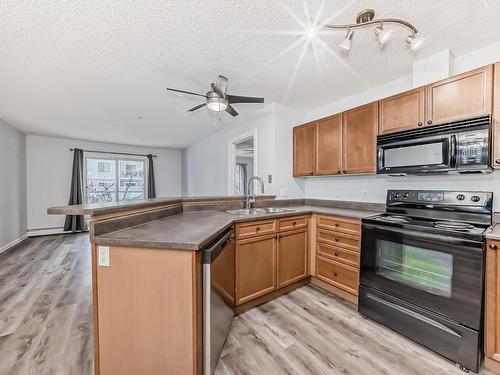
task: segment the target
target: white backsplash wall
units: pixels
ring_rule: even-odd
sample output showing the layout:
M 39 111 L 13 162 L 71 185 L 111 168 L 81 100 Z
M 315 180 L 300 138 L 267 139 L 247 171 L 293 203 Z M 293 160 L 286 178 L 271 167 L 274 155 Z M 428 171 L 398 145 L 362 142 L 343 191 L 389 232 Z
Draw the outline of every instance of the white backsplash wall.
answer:
M 332 177 L 321 177 L 307 178 L 305 185 L 305 194 L 306 198 L 311 198 L 345 200 L 368 202 L 385 203 L 387 190 L 391 189 L 454 190 L 481 191 L 491 191 L 494 195 L 494 210 L 500 213 L 500 171 L 488 174 L 445 175 L 435 176 L 403 176 L 395 177 L 372 175 L 344 176 Z

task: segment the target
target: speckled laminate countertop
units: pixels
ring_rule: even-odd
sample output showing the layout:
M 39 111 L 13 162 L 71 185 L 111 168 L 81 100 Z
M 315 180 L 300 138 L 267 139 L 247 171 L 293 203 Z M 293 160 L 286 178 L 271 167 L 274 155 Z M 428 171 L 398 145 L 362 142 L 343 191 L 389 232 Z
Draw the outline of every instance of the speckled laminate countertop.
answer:
M 102 245 L 116 245 L 155 248 L 192 250 L 200 250 L 217 236 L 235 223 L 259 220 L 264 219 L 316 213 L 358 219 L 377 214 L 381 212 L 350 209 L 315 206 L 297 206 L 288 208 L 294 209 L 294 212 L 272 213 L 264 213 L 247 216 L 239 216 L 215 210 L 205 211 L 189 211 L 169 216 L 165 218 L 136 226 L 94 237 L 92 242 Z

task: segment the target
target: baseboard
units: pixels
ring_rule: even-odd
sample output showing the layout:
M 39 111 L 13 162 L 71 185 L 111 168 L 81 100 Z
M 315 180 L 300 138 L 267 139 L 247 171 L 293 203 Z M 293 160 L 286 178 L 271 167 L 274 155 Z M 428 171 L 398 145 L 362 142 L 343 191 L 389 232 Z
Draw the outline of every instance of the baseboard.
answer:
M 63 234 L 70 234 L 74 232 L 69 231 L 65 231 L 64 232 L 63 227 L 54 227 L 52 228 L 51 228 L 29 229 L 27 235 L 29 237 L 33 237 L 50 235 Z M 88 230 L 84 230 L 82 231 L 78 231 L 75 233 L 85 232 L 89 231 Z
M 17 245 L 24 241 L 28 237 L 27 235 L 23 235 L 23 236 L 1 247 L 0 248 L 0 254 Z

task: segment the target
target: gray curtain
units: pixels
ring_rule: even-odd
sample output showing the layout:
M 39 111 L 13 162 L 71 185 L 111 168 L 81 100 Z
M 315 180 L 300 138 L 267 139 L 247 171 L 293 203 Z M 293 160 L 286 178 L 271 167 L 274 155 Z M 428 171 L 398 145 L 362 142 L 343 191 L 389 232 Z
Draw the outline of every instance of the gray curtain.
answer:
M 79 205 L 83 203 L 83 150 L 74 148 L 73 169 L 72 174 L 70 195 L 68 205 Z M 84 226 L 84 215 L 67 215 L 65 221 L 64 227 L 64 231 L 68 231 L 75 232 L 83 230 Z
M 239 166 L 240 177 L 239 175 L 240 186 L 241 188 L 241 183 L 243 186 L 243 195 L 246 195 L 247 193 L 247 164 L 239 163 L 236 164 Z
M 150 198 L 156 198 L 156 194 L 155 181 L 153 163 L 153 156 L 154 155 L 151 154 L 147 155 L 148 161 L 148 192 L 147 197 Z

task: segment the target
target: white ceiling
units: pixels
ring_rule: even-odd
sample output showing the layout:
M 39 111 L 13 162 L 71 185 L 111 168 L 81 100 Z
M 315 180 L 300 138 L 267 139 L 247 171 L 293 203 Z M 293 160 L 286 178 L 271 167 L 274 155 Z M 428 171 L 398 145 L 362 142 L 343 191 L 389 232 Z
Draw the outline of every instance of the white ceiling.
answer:
M 129 144 L 170 147 L 183 147 L 215 130 L 210 112 L 206 108 L 190 114 L 185 110 L 201 102 L 196 98 L 165 92 L 166 86 L 204 93 L 219 73 L 229 77 L 229 93 L 265 97 L 267 103 L 276 101 L 304 107 L 318 106 L 411 73 L 412 61 L 449 47 L 458 55 L 497 41 L 500 37 L 500 0 L 416 0 L 410 1 L 376 0 L 369 1 L 309 0 L 305 6 L 303 0 L 259 0 L 245 1 L 223 0 L 190 0 L 137 2 L 121 1 L 78 1 L 66 2 L 48 0 L 38 2 L 0 1 L 0 117 L 26 132 Z M 312 49 L 306 49 L 301 65 L 297 66 L 302 50 L 302 44 L 284 54 L 279 54 L 297 40 L 295 33 L 275 32 L 301 30 L 292 14 L 302 20 L 308 10 L 313 17 L 320 11 L 320 22 L 332 17 L 331 22 L 352 22 L 359 11 L 367 7 L 375 8 L 377 16 L 402 18 L 414 24 L 427 42 L 415 57 L 404 45 L 405 32 L 396 30 L 389 45 L 382 49 L 375 42 L 372 29 L 356 31 L 350 55 L 341 54 L 337 46 L 344 36 L 342 32 L 322 37 L 332 48 L 333 53 L 321 52 L 316 63 Z M 234 106 L 241 114 L 235 120 L 224 114 L 222 123 L 229 127 L 263 106 L 239 104 Z

